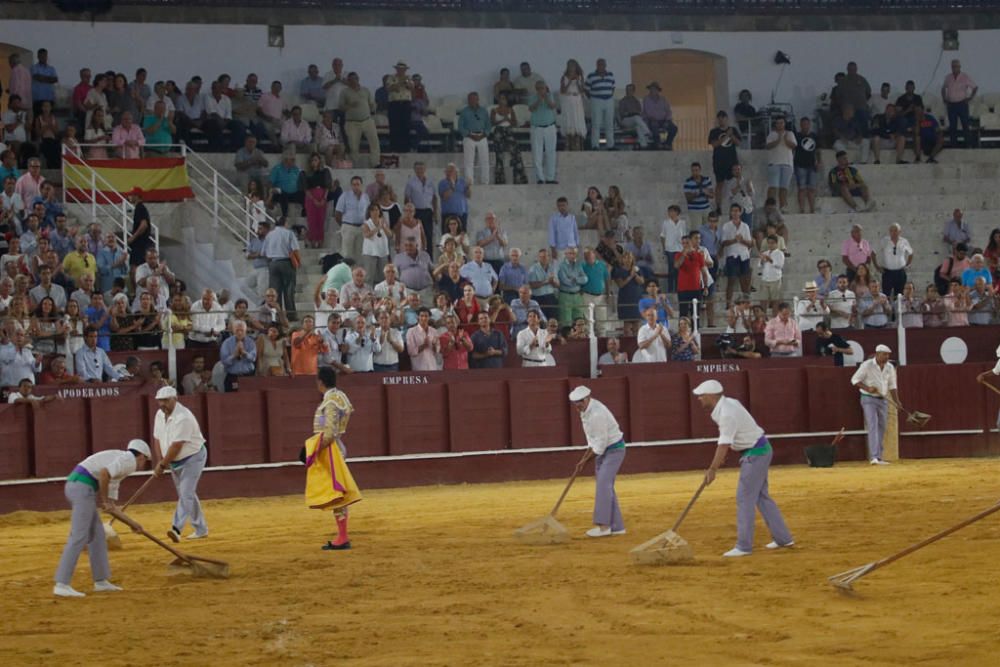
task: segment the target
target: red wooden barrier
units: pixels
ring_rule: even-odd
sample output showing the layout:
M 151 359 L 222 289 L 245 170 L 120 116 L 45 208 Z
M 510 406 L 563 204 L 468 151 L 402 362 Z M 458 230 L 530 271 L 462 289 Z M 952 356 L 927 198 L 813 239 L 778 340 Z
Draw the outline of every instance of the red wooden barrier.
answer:
M 322 397 L 314 386 L 313 390 L 297 389 L 264 392 L 268 428 L 267 432 L 268 460 L 272 462 L 281 462 L 297 460 L 301 448 L 308 437 L 312 435 L 312 424 L 314 415 Z
M 512 381 L 508 382 L 512 448 L 523 448 L 563 446 L 570 440 L 569 414 L 567 408 L 568 384 L 566 380 L 551 379 L 534 381 Z
M 115 398 L 92 399 L 85 402 L 89 405 L 91 436 L 94 451 L 124 448 L 129 441 L 135 438 L 148 439 L 144 436 L 150 428 L 146 410 L 147 398 L 138 394 L 131 394 Z M 151 444 L 152 440 L 146 440 Z
M 205 395 L 208 419 L 207 433 L 202 423 L 203 435 L 207 438 L 212 465 L 229 465 L 263 463 L 268 460 L 266 411 L 263 392 L 237 392 L 228 394 L 209 393 Z
M 449 427 L 447 386 L 436 384 L 417 387 L 413 386 L 388 386 L 383 389 L 386 393 L 389 442 L 389 453 L 393 455 L 422 453 L 445 452 L 449 451 Z
M 591 389 L 593 397 L 605 404 L 615 416 L 623 432 L 626 442 L 631 441 L 630 407 L 629 387 L 627 378 L 603 378 L 586 380 L 570 379 L 568 390 L 572 391 L 576 386 L 585 385 Z M 569 420 L 573 445 L 587 445 L 578 411 L 566 399 L 566 406 L 569 412 Z
M 856 369 L 850 368 L 825 368 L 811 367 L 806 369 L 807 376 L 808 398 L 809 432 L 838 431 L 841 427 L 851 430 L 863 429 L 863 417 L 858 390 L 851 385 L 850 380 Z
M 33 439 L 35 455 L 34 468 L 34 477 L 64 476 L 72 471 L 73 467 L 91 453 L 87 403 L 82 400 L 64 400 L 51 402 L 37 408 L 33 421 Z
M 509 449 L 511 440 L 508 395 L 505 382 L 488 383 L 478 382 L 460 382 L 448 384 L 448 407 L 451 451 L 455 452 Z
M 911 410 L 918 410 L 932 414 L 932 419 L 926 428 L 930 430 L 959 430 L 983 427 L 982 418 L 986 391 L 974 381 L 983 368 L 978 364 L 948 366 L 934 365 L 907 366 L 898 369 L 899 394 L 904 407 Z M 900 415 L 900 431 L 920 430 L 905 422 L 905 415 Z
M 0 479 L 19 479 L 28 477 L 31 473 L 32 442 L 31 437 L 31 411 L 35 408 L 22 404 L 0 404 L 0 472 Z M 45 407 L 41 407 L 40 416 L 44 420 L 45 412 Z
M 348 394 L 354 409 L 344 441 L 349 457 L 374 456 L 385 456 L 389 454 L 387 407 L 385 389 L 381 386 L 351 388 Z
M 747 406 L 760 426 L 768 433 L 801 433 L 809 431 L 808 414 L 808 397 L 805 369 L 764 369 L 747 374 L 750 401 Z
M 652 441 L 690 438 L 691 432 L 688 386 L 685 376 L 681 374 L 643 374 L 628 377 L 630 404 L 630 433 L 633 441 Z

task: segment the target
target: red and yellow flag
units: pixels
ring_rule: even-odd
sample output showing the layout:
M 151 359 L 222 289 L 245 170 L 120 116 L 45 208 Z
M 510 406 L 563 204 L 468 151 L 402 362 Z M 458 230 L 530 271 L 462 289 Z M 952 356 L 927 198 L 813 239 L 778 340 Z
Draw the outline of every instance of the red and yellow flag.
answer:
M 194 197 L 189 181 L 184 158 L 164 157 L 133 159 L 89 159 L 85 161 L 71 155 L 63 155 L 64 186 L 67 200 L 83 203 L 91 202 L 91 192 L 94 182 L 90 170 L 96 172 L 97 203 L 119 203 L 122 199 L 121 193 L 126 193 L 137 187 L 143 190 L 143 200 L 147 202 L 177 202 Z

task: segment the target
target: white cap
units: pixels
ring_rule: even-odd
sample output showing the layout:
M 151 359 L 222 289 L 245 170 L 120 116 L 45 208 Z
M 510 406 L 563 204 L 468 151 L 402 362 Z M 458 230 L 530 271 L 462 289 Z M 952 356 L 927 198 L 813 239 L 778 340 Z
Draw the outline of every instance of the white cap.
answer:
M 715 380 L 707 380 L 698 385 L 693 391 L 693 395 L 699 395 L 722 394 L 724 391 L 722 384 Z
M 134 451 L 142 454 L 146 457 L 151 459 L 151 453 L 149 445 L 144 440 L 138 439 L 132 439 L 125 448 L 130 451 Z
M 883 344 L 879 344 L 874 351 L 877 353 L 887 353 L 891 354 L 892 352 L 891 348 Z
M 156 394 L 155 397 L 156 400 L 161 400 L 173 398 L 177 397 L 176 389 L 170 386 L 164 386 L 159 389 Z
M 575 388 L 569 395 L 569 400 L 572 402 L 576 402 L 581 401 L 590 396 L 591 392 L 589 388 L 581 385 Z

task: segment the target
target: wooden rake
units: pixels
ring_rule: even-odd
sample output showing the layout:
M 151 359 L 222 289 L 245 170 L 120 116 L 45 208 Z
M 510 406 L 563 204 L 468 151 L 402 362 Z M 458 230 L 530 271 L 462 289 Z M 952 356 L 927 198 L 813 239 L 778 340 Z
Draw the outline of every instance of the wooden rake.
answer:
M 543 545 L 563 543 L 569 540 L 569 535 L 567 530 L 561 523 L 556 520 L 555 516 L 574 482 L 586 463 L 589 459 L 589 449 L 577 464 L 562 493 L 550 513 L 540 519 L 527 524 L 518 529 L 514 533 L 514 537 L 523 544 L 536 545 Z
M 992 506 L 938 533 L 885 558 L 852 569 L 832 576 L 828 578 L 832 585 L 842 590 L 853 591 L 853 584 L 859 579 L 878 569 L 882 568 L 947 536 L 1000 510 L 1000 501 Z
M 701 484 L 671 529 L 633 548 L 630 552 L 633 561 L 638 564 L 678 564 L 690 562 L 694 560 L 693 550 L 689 543 L 676 532 L 707 484 L 703 479 Z
M 169 564 L 172 570 L 188 572 L 195 577 L 225 579 L 229 578 L 229 564 L 224 561 L 185 554 L 146 531 L 140 524 L 117 509 L 107 510 L 112 516 L 130 527 L 133 531 L 142 535 L 175 556 L 175 560 Z

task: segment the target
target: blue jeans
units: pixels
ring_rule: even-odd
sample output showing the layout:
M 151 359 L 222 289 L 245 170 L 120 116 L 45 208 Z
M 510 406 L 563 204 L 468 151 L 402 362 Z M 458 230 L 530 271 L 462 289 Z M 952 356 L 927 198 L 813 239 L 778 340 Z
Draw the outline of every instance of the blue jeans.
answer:
M 949 128 L 949 139 L 952 147 L 958 147 L 957 137 L 958 133 L 958 122 L 961 121 L 963 133 L 963 147 L 968 149 L 971 145 L 971 135 L 969 131 L 969 105 L 968 101 L 953 103 L 946 103 Z

